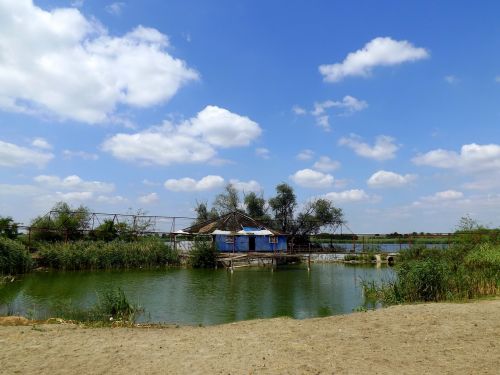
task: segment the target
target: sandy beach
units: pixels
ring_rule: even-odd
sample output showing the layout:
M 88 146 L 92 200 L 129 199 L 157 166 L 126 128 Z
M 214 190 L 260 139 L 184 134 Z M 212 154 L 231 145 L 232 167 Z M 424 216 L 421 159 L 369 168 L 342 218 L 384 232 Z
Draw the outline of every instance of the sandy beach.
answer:
M 456 304 L 444 303 L 397 306 L 379 310 L 317 319 L 299 320 L 284 318 L 248 321 L 209 327 L 127 328 L 85 328 L 70 324 L 7 325 L 16 323 L 14 318 L 2 318 L 0 330 L 0 373 L 5 374 L 196 374 L 323 374 L 339 373 L 354 374 L 360 373 L 379 374 L 393 373 L 418 374 L 428 373 L 453 374 L 498 374 L 500 366 L 500 300 L 495 300 Z

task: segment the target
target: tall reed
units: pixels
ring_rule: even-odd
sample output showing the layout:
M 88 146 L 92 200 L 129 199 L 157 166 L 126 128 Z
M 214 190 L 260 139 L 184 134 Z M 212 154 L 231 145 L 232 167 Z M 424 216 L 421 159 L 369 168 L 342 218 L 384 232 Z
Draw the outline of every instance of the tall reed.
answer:
M 113 241 L 109 242 L 93 241 L 81 241 L 66 243 L 46 243 L 41 246 L 39 253 L 39 264 L 53 269 L 72 270 L 117 269 L 124 269 L 161 266 L 170 265 L 175 265 L 179 263 L 179 254 L 169 246 L 165 244 L 163 240 L 158 238 L 145 238 L 131 242 Z

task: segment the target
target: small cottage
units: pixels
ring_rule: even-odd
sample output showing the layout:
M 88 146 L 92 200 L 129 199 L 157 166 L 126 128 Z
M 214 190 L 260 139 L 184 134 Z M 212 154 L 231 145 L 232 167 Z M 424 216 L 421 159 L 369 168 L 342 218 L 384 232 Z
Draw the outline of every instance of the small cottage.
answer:
M 196 224 L 177 233 L 193 235 L 210 235 L 215 244 L 217 249 L 222 252 L 264 252 L 287 251 L 287 235 L 271 228 L 236 210 L 216 219 Z

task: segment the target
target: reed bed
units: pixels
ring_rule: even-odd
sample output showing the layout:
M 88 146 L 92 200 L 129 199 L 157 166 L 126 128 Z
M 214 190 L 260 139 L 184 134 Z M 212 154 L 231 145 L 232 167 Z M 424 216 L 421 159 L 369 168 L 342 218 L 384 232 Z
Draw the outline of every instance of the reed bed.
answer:
M 402 252 L 396 268 L 396 277 L 381 284 L 377 284 L 373 282 L 362 282 L 367 300 L 374 300 L 387 305 L 407 302 L 444 301 L 462 300 L 500 295 L 500 245 L 487 241 L 478 243 L 474 241 L 462 241 L 454 244 L 449 249 L 437 250 L 415 247 Z
M 41 245 L 39 252 L 39 258 L 38 262 L 40 266 L 61 270 L 83 270 L 106 269 L 118 269 L 145 268 L 179 264 L 179 254 L 169 246 L 165 244 L 163 240 L 155 238 L 145 238 L 133 242 L 115 241 L 108 242 L 96 241 L 79 241 L 67 243 L 46 243 Z

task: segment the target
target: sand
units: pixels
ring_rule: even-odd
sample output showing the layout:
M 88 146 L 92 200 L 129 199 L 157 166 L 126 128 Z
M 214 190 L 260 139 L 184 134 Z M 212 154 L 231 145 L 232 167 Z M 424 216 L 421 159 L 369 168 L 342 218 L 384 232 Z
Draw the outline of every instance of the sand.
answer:
M 84 328 L 69 324 L 50 324 L 30 326 L 0 326 L 0 373 L 5 374 L 260 374 L 356 374 L 360 373 L 377 374 L 500 374 L 500 300 L 496 300 L 457 304 L 444 303 L 397 306 L 379 310 L 317 319 L 297 320 L 284 318 L 248 321 L 209 327 L 129 328 Z

